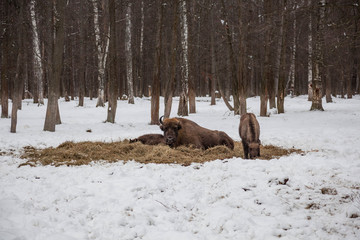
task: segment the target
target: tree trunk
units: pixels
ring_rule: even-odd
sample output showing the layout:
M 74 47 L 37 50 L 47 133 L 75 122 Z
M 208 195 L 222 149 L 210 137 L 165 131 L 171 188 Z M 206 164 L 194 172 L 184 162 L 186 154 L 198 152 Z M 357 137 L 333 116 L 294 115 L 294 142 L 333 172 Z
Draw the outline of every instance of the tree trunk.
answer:
M 156 46 L 154 63 L 155 63 L 152 83 L 151 104 L 151 120 L 150 124 L 153 125 L 158 125 L 159 123 L 159 110 L 160 88 L 160 79 L 161 57 L 162 39 L 162 35 L 163 7 L 163 0 L 159 1 L 158 2 L 158 20 L 156 38 Z
M 7 2 L 3 5 L 5 5 L 5 10 L 3 10 L 5 13 L 5 22 L 7 26 L 3 27 L 6 29 L 3 29 L 4 33 L 3 37 L 3 41 L 1 44 L 2 48 L 2 52 L 1 77 L 1 118 L 8 118 L 9 113 L 8 112 L 8 98 L 9 100 L 8 92 L 9 94 L 8 83 L 10 74 L 9 71 L 9 64 L 10 44 L 10 27 L 9 20 L 10 16 L 9 3 Z
M 239 33 L 240 37 L 239 44 L 239 75 L 238 73 L 239 81 L 239 114 L 242 115 L 246 113 L 247 112 L 246 95 L 246 70 L 245 63 L 246 57 L 245 38 L 244 34 L 245 35 L 246 31 L 244 30 L 244 26 L 242 22 L 243 6 L 243 2 L 239 0 Z
M 52 77 L 49 81 L 48 88 L 48 101 L 45 122 L 44 127 L 44 131 L 55 131 L 55 125 L 61 123 L 60 118 L 58 102 L 59 91 L 60 85 L 60 80 L 61 72 L 63 65 L 63 61 L 64 39 L 65 37 L 64 24 L 65 1 L 61 0 L 56 0 L 56 10 L 57 21 L 53 24 L 55 24 L 55 37 L 53 45 L 53 49 L 52 72 Z
M 293 17 L 293 36 L 291 45 L 292 45 L 291 51 L 291 55 L 289 75 L 288 81 L 289 81 L 286 87 L 286 88 L 289 92 L 291 97 L 294 97 L 294 90 L 295 78 L 295 74 L 296 68 L 295 70 L 296 52 L 296 14 L 294 9 L 293 9 L 292 13 Z M 295 5 L 294 7 L 296 10 L 296 3 L 294 3 Z
M 117 108 L 118 87 L 117 70 L 117 43 L 116 19 L 115 4 L 115 0 L 109 0 L 109 6 L 108 4 L 109 9 L 110 23 L 110 38 L 109 67 L 110 65 L 109 73 L 110 71 L 109 78 L 109 96 L 107 116 L 107 122 L 115 123 L 116 112 Z
M 23 49 L 19 49 L 17 58 L 16 69 L 16 74 L 14 79 L 14 83 L 13 87 L 14 87 L 12 102 L 11 124 L 10 132 L 12 133 L 16 133 L 17 119 L 17 113 L 19 101 L 18 102 L 19 94 L 19 90 L 20 86 L 19 85 L 20 77 L 22 77 L 22 75 L 20 73 L 20 62 L 22 59 L 22 53 Z M 19 30 L 19 35 L 21 34 Z M 19 41 L 20 47 L 21 45 Z M 18 38 L 22 39 L 21 37 Z
M 264 43 L 265 47 L 264 72 L 263 76 L 261 80 L 260 103 L 260 116 L 267 116 L 267 112 L 268 96 L 269 95 L 268 90 L 268 84 L 272 76 L 271 71 L 271 50 L 270 52 L 271 33 L 270 29 L 267 29 L 265 33 L 265 41 Z M 269 15 L 271 11 L 270 6 L 271 8 L 271 3 L 265 0 L 264 5 L 264 11 L 265 11 L 267 27 L 270 28 L 271 26 L 270 16 Z
M 131 30 L 132 26 L 131 17 L 131 2 L 129 2 L 127 6 L 126 21 L 126 25 L 125 44 L 126 64 L 127 73 L 128 93 L 128 103 L 130 104 L 134 104 L 134 95 L 133 76 L 132 61 L 133 63 L 132 56 L 132 42 L 131 44 L 132 38 L 132 34 Z
M 332 102 L 331 91 L 332 86 L 331 83 L 331 78 L 328 66 L 326 69 L 326 74 L 324 75 L 326 84 L 326 90 L 325 88 L 326 98 L 326 102 L 328 103 Z
M 85 28 L 86 26 L 84 18 L 80 18 L 80 25 L 79 23 L 80 29 L 80 40 L 79 65 L 80 65 L 79 70 L 79 106 L 84 106 L 85 88 L 86 65 L 85 59 L 86 51 L 86 32 Z M 81 6 L 80 5 L 81 12 L 84 12 L 84 2 L 82 1 L 80 2 Z
M 279 76 L 277 100 L 277 108 L 278 114 L 283 113 L 284 113 L 284 109 L 285 89 L 286 67 L 286 34 L 285 30 L 286 28 L 287 22 L 285 19 L 285 5 L 284 1 L 286 0 L 281 0 L 281 9 L 280 14 L 281 12 L 280 30 L 281 46 L 280 57 Z
M 312 43 L 313 45 L 312 36 L 312 15 L 310 12 L 309 17 L 309 22 L 308 27 L 309 31 L 308 40 L 308 101 L 312 101 L 313 96 L 312 83 L 313 71 L 312 66 L 313 68 L 312 58 L 313 52 Z M 308 0 L 308 7 L 310 10 L 311 6 L 311 0 Z
M 37 82 L 38 90 L 38 104 L 40 105 L 44 105 L 43 87 L 43 83 L 44 75 L 41 57 L 40 44 L 40 39 L 38 35 L 37 24 L 35 10 L 35 0 L 31 0 L 30 5 L 31 24 L 32 28 L 33 35 L 34 65 L 34 73 L 35 81 Z
M 24 7 L 26 3 L 21 1 L 20 3 L 19 10 L 16 15 L 18 15 L 18 19 L 17 23 L 19 24 L 17 35 L 18 50 L 16 64 L 16 70 L 13 87 L 12 107 L 11 122 L 10 132 L 12 133 L 16 133 L 17 119 L 17 113 L 19 105 L 21 105 L 20 85 L 22 81 L 24 71 L 24 67 L 22 66 L 24 61 L 25 60 L 23 56 L 24 54 L 24 45 L 23 41 L 24 35 L 23 37 L 24 29 L 23 25 L 24 11 Z
M 164 114 L 164 118 L 169 118 L 171 113 L 173 95 L 175 82 L 176 80 L 176 66 L 177 44 L 177 40 L 178 18 L 178 5 L 179 1 L 174 1 L 173 4 L 174 4 L 173 8 L 173 21 L 172 30 L 171 51 L 171 75 L 166 85 L 166 89 L 164 95 L 165 109 Z
M 180 0 L 180 6 L 181 28 L 181 62 L 182 60 L 181 69 L 181 90 L 178 111 L 178 115 L 181 116 L 188 116 L 188 97 L 189 89 L 188 85 L 189 79 L 189 70 L 188 47 L 188 28 L 187 13 L 186 0 Z
M 139 68 L 138 72 L 139 84 L 138 90 L 139 88 L 138 96 L 142 97 L 144 94 L 144 87 L 143 85 L 144 81 L 143 77 L 143 73 L 144 67 L 143 69 L 144 63 L 143 64 L 144 58 L 143 50 L 144 36 L 144 1 L 141 1 L 141 20 L 140 37 L 140 41 L 139 60 Z
M 239 84 L 236 72 L 236 66 L 234 53 L 232 39 L 232 35 L 228 23 L 226 9 L 224 0 L 221 1 L 221 2 L 223 10 L 223 15 L 226 33 L 227 47 L 229 54 L 230 73 L 232 85 L 232 91 L 234 103 L 234 112 L 235 116 L 240 114 L 240 109 L 239 94 L 238 89 L 239 91 Z
M 313 72 L 314 70 L 314 76 L 312 84 L 313 94 L 312 105 L 310 110 L 319 110 L 324 111 L 322 104 L 322 90 L 323 66 L 323 51 L 324 39 L 323 35 L 324 27 L 325 5 L 325 0 L 320 0 L 318 8 L 318 20 L 316 32 L 315 54 L 315 58 Z
M 98 97 L 96 107 L 100 106 L 103 107 L 105 106 L 105 99 L 104 95 L 105 85 L 105 69 L 108 51 L 109 43 L 109 38 L 106 37 L 104 42 L 101 41 L 100 30 L 99 15 L 99 11 L 98 4 L 97 0 L 93 0 L 92 3 L 93 3 L 94 13 L 94 25 L 96 44 L 97 48 L 98 68 L 98 82 L 99 86 L 98 91 Z

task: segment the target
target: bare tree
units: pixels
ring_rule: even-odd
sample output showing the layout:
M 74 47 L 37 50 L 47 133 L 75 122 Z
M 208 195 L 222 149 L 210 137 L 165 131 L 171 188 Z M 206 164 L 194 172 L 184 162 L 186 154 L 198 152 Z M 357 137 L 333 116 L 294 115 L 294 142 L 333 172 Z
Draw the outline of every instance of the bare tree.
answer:
M 174 1 L 173 4 L 173 20 L 172 25 L 171 46 L 171 71 L 169 80 L 166 83 L 166 89 L 164 95 L 165 108 L 164 112 L 164 116 L 165 118 L 169 118 L 171 113 L 172 101 L 174 89 L 176 74 L 176 66 L 177 44 L 177 40 L 178 18 L 179 18 L 178 9 L 179 1 Z
M 132 29 L 131 12 L 131 7 L 132 5 L 130 1 L 127 6 L 126 15 L 126 24 L 125 45 L 126 65 L 127 72 L 126 70 L 127 77 L 128 89 L 128 103 L 130 104 L 134 104 L 134 95 L 133 76 L 133 71 L 132 66 L 133 62 L 132 55 L 132 34 L 131 27 Z
M 52 66 L 52 78 L 49 79 L 48 92 L 48 99 L 46 115 L 44 126 L 44 131 L 48 131 L 55 132 L 55 125 L 61 123 L 58 102 L 60 84 L 60 80 L 61 72 L 63 65 L 64 39 L 65 38 L 64 23 L 65 1 L 61 0 L 56 0 L 55 4 L 54 15 L 58 18 L 53 20 L 54 22 L 55 35 L 52 49 L 53 53 Z
M 99 86 L 98 93 L 98 98 L 97 102 L 96 107 L 100 106 L 103 107 L 105 106 L 104 101 L 105 75 L 105 68 L 107 59 L 109 43 L 109 38 L 106 36 L 105 38 L 101 38 L 100 26 L 99 17 L 99 8 L 98 4 L 99 4 L 97 0 L 92 0 L 94 11 L 94 26 L 96 42 L 97 49 L 98 79 Z M 104 31 L 106 29 L 105 25 L 104 27 Z M 104 35 L 106 35 L 105 32 Z
M 33 37 L 32 41 L 33 45 L 34 63 L 34 75 L 37 83 L 38 89 L 38 102 L 39 106 L 44 104 L 43 87 L 43 74 L 44 76 L 43 69 L 41 56 L 40 45 L 40 40 L 38 32 L 35 9 L 35 0 L 31 0 L 30 5 L 31 24 L 32 28 Z
M 117 36 L 116 27 L 115 0 L 109 0 L 109 5 L 110 27 L 110 41 L 109 64 L 110 68 L 109 85 L 109 96 L 107 116 L 107 122 L 115 123 L 116 112 L 117 108 L 118 85 L 117 72 L 117 46 L 116 48 Z
M 188 116 L 188 101 L 189 85 L 188 87 L 189 81 L 189 60 L 188 55 L 189 57 L 188 50 L 188 30 L 187 11 L 186 0 L 180 0 L 180 16 L 181 22 L 180 20 L 181 30 L 181 89 L 179 102 L 178 113 L 179 116 Z
M 323 38 L 325 10 L 325 0 L 320 0 L 318 5 L 318 9 L 317 18 L 318 18 L 316 30 L 315 49 L 314 56 L 315 54 L 314 67 L 313 66 L 314 75 L 312 85 L 313 92 L 312 105 L 310 110 L 319 110 L 324 111 L 322 104 L 322 81 L 324 68 L 323 55 L 323 50 L 324 38 Z
M 161 56 L 162 39 L 163 17 L 163 0 L 158 0 L 157 2 L 159 6 L 158 7 L 158 21 L 157 25 L 156 42 L 155 56 L 154 67 L 153 79 L 152 84 L 151 105 L 151 120 L 150 124 L 155 125 L 155 124 L 159 124 L 159 109 L 160 87 L 160 78 Z

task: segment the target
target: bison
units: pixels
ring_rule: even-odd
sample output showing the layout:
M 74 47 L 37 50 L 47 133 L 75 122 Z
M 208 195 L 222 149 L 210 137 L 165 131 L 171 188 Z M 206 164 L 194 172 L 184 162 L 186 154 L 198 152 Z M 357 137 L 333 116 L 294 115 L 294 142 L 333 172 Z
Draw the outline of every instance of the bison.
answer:
M 132 139 L 131 138 L 130 143 L 138 142 L 138 141 L 144 144 L 149 145 L 153 145 L 164 144 L 165 146 L 165 139 L 163 135 L 159 134 L 146 134 L 134 139 Z
M 183 118 L 170 118 L 162 120 L 163 116 L 160 119 L 160 128 L 164 133 L 165 142 L 168 146 L 173 147 L 177 147 L 181 145 L 192 145 L 197 148 L 203 149 L 207 149 L 219 145 L 224 145 L 233 150 L 234 148 L 234 142 L 226 133 L 222 131 L 210 130 L 202 127 L 190 120 Z
M 254 114 L 250 113 L 246 113 L 241 116 L 239 128 L 239 134 L 241 138 L 243 146 L 244 152 L 244 159 L 248 159 L 250 153 L 250 158 L 252 159 L 260 156 L 260 145 L 261 143 L 259 139 L 260 133 L 260 127 L 258 122 Z

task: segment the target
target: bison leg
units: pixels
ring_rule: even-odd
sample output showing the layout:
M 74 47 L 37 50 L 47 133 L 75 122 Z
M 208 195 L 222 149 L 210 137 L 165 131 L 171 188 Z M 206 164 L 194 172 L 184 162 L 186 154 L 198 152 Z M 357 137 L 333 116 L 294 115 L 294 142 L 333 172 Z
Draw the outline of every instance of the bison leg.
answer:
M 242 141 L 244 153 L 244 159 L 248 159 L 249 148 L 248 144 L 247 144 L 243 141 Z

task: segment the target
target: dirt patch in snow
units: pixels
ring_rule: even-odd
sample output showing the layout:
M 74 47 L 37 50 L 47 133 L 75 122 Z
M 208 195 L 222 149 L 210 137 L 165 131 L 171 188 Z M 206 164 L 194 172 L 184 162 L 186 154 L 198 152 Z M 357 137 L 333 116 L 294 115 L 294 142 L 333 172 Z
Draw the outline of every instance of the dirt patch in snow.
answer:
M 53 148 L 37 149 L 30 146 L 24 148 L 24 152 L 21 157 L 27 161 L 19 166 L 28 165 L 32 166 L 43 165 L 49 165 L 58 166 L 65 165 L 69 166 L 76 165 L 84 165 L 98 161 L 112 162 L 121 161 L 129 161 L 133 160 L 142 163 L 173 164 L 179 164 L 187 166 L 193 163 L 201 163 L 219 159 L 221 160 L 236 157 L 243 157 L 243 150 L 241 142 L 235 142 L 234 151 L 224 146 L 219 146 L 204 150 L 184 146 L 174 149 L 164 145 L 157 145 L 155 146 L 145 145 L 139 142 L 131 143 L 127 140 L 119 142 L 113 142 L 109 143 L 103 142 L 65 142 L 57 147 Z M 268 160 L 295 153 L 301 154 L 303 151 L 296 149 L 285 149 L 271 145 L 261 146 L 261 157 L 258 159 Z

